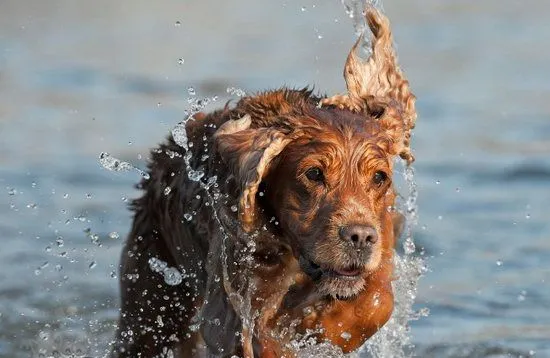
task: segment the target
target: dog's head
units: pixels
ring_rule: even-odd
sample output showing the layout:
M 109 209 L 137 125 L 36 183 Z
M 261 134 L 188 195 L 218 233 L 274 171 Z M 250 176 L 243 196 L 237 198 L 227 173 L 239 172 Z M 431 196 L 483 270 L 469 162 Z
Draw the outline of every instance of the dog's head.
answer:
M 363 289 L 366 276 L 377 270 L 385 259 L 390 261 L 393 247 L 392 212 L 395 196 L 391 182 L 393 158 L 398 155 L 412 163 L 413 158 L 409 148 L 410 131 L 414 126 L 416 115 L 413 96 L 405 79 L 396 63 L 388 20 L 372 7 L 367 12 L 367 19 L 374 36 L 372 47 L 373 55 L 365 62 L 355 54 L 359 39 L 349 54 L 344 72 L 349 93 L 323 99 L 319 102 L 306 91 L 275 91 L 243 99 L 235 108 L 242 117 L 227 122 L 215 133 L 218 151 L 240 184 L 239 217 L 244 231 L 251 232 L 264 225 L 273 225 L 272 230 L 288 243 L 303 270 L 314 280 L 322 293 L 343 299 L 351 298 Z

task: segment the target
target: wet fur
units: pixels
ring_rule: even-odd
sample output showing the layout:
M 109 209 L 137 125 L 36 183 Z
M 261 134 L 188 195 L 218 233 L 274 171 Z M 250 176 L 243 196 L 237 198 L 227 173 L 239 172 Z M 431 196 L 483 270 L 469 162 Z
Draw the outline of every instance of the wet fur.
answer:
M 150 178 L 140 184 L 145 194 L 133 202 L 134 222 L 121 256 L 121 314 L 113 357 L 162 357 L 172 348 L 180 358 L 203 354 L 275 357 L 295 355 L 288 343 L 297 335 L 311 334 L 319 342 L 328 341 L 347 352 L 357 349 L 389 319 L 393 308 L 392 280 L 394 243 L 402 221 L 391 209 L 396 197 L 391 183 L 393 158 L 398 155 L 410 162 L 413 158 L 408 145 L 415 118 L 414 97 L 395 62 L 387 19 L 374 9 L 367 9 L 367 19 L 375 36 L 372 59 L 362 64 L 351 52 L 344 70 L 349 94 L 317 99 L 310 91 L 282 89 L 243 98 L 234 106 L 207 115 L 200 113 L 187 123 L 187 136 L 192 145 L 191 169 L 205 171 L 204 180 L 216 176 L 218 185 L 206 193 L 199 183 L 189 180 L 184 157 L 187 153 L 170 138 L 153 152 L 149 168 Z M 339 228 L 350 224 L 367 225 L 375 229 L 378 240 L 363 251 L 338 237 Z M 186 274 L 182 283 L 175 286 L 167 285 L 160 274 L 152 271 L 147 262 L 155 257 Z M 331 273 L 351 266 L 363 269 L 358 280 L 346 280 Z M 310 181 L 304 172 L 313 167 L 321 167 L 325 176 L 322 184 Z M 304 269 L 303 261 L 314 263 L 324 274 L 316 278 Z M 381 185 L 372 179 L 379 170 L 389 175 Z M 371 76 L 366 87 L 361 76 L 365 74 Z M 194 215 L 188 222 L 185 213 Z
M 362 166 L 354 165 L 348 171 L 344 158 L 358 165 L 359 159 L 342 152 L 343 142 L 351 140 L 364 139 L 370 132 L 380 135 L 381 147 L 387 146 L 383 133 L 375 122 L 367 123 L 358 115 L 335 108 L 317 109 L 318 98 L 313 97 L 309 91 L 280 90 L 241 100 L 234 108 L 215 112 L 207 116 L 199 115 L 188 123 L 189 142 L 193 142 L 192 167 L 204 170 L 207 177 L 217 176 L 221 191 L 227 195 L 218 200 L 217 212 L 230 235 L 227 246 L 231 261 L 237 258 L 246 244 L 239 238 L 238 217 L 230 208 L 238 204 L 241 193 L 240 185 L 231 166 L 236 164 L 221 158 L 213 135 L 223 123 L 253 113 L 251 129 L 277 128 L 286 134 L 298 129 L 314 151 L 319 144 L 311 140 L 320 136 L 330 140 L 335 176 L 342 175 L 346 181 L 344 197 L 334 198 L 342 206 L 336 217 L 322 216 L 323 222 L 314 223 L 320 230 L 326 223 L 329 236 L 341 222 L 355 216 L 367 217 L 381 231 L 383 248 L 374 266 L 379 268 L 360 283 L 358 289 L 369 287 L 368 293 L 359 293 L 354 300 L 341 302 L 325 295 L 326 288 L 313 286 L 309 279 L 300 272 L 294 253 L 297 249 L 292 237 L 282 237 L 281 228 L 272 224 L 273 205 L 281 205 L 281 221 L 280 226 L 288 225 L 289 220 L 304 221 L 303 235 L 304 248 L 322 260 L 338 264 L 351 258 L 345 255 L 338 257 L 342 243 L 336 242 L 315 246 L 316 230 L 306 232 L 315 220 L 313 209 L 288 197 L 297 190 L 281 186 L 286 193 L 279 193 L 276 184 L 278 170 L 286 179 L 284 163 L 293 163 L 293 151 L 283 152 L 265 179 L 265 195 L 256 199 L 272 203 L 260 203 L 259 219 L 268 229 L 260 232 L 257 249 L 260 266 L 251 268 L 257 287 L 255 309 L 263 311 L 256 329 L 263 330 L 254 340 L 257 351 L 264 349 L 280 352 L 287 349 L 275 345 L 265 331 L 281 316 L 285 320 L 302 316 L 301 310 L 307 305 L 316 305 L 322 310 L 338 311 L 345 308 L 346 316 L 361 306 L 368 312 L 366 299 L 374 300 L 376 293 L 381 301 L 380 317 L 374 326 L 381 326 L 389 316 L 392 305 L 390 284 L 394 238 L 392 215 L 373 216 L 374 212 L 387 213 L 386 207 L 393 203 L 393 194 L 384 195 L 378 209 L 362 211 L 365 207 L 342 205 L 354 201 L 354 188 L 364 188 L 371 179 L 360 172 L 371 173 L 370 167 L 389 167 L 391 163 L 377 144 L 366 143 L 356 147 L 368 160 Z M 140 184 L 145 194 L 132 204 L 135 213 L 134 224 L 122 254 L 121 284 L 122 310 L 116 351 L 123 351 L 118 357 L 152 357 L 162 352 L 162 347 L 191 347 L 205 339 L 207 348 L 211 353 L 242 354 L 240 340 L 235 334 L 242 329 L 242 323 L 221 281 L 223 277 L 220 246 L 223 235 L 218 222 L 213 219 L 212 206 L 206 206 L 207 196 L 198 183 L 188 180 L 183 157 L 186 152 L 170 138 L 153 152 L 149 172 L 151 177 Z M 169 266 L 194 275 L 175 287 L 165 284 L 161 275 L 149 269 L 148 260 L 153 257 L 166 261 Z M 356 327 L 358 318 L 352 318 L 350 327 L 341 327 L 318 337 L 331 339 L 346 351 L 358 345 L 352 342 L 341 342 L 340 333 L 358 331 L 361 343 L 377 329 Z M 307 316 L 296 332 L 315 327 L 324 320 Z M 229 269 L 236 292 L 245 280 L 237 274 L 240 268 L 234 267 Z M 188 329 L 200 309 L 203 320 L 200 334 Z M 265 258 L 282 262 L 274 269 L 261 267 L 261 260 Z M 309 302 L 291 303 L 299 289 L 303 298 L 309 297 Z M 273 310 L 261 300 L 270 300 L 279 309 Z M 191 222 L 185 219 L 184 214 L 196 212 Z M 199 160 L 204 153 L 212 155 L 205 162 Z M 189 356 L 191 351 L 178 348 L 183 356 Z M 301 217 L 292 218 L 290 212 L 297 210 Z M 164 194 L 166 186 L 172 188 L 168 195 Z M 378 316 L 374 310 L 369 315 Z

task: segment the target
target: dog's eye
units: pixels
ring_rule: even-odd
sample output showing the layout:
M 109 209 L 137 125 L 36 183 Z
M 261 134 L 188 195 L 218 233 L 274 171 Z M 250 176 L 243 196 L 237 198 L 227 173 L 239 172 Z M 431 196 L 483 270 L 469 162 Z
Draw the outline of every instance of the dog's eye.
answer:
M 373 180 L 374 184 L 381 186 L 387 179 L 388 177 L 386 173 L 382 171 L 377 171 L 374 175 Z
M 320 168 L 316 167 L 309 169 L 305 174 L 308 179 L 312 181 L 321 182 L 324 180 L 324 176 L 322 171 Z

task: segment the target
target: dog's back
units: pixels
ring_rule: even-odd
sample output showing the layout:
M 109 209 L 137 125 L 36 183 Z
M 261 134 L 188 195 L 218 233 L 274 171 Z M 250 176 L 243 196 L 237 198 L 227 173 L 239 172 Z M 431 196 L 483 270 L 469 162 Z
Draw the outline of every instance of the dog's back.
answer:
M 161 353 L 163 347 L 180 346 L 194 346 L 183 342 L 197 340 L 197 330 L 193 328 L 193 319 L 202 303 L 207 282 L 206 266 L 211 232 L 217 230 L 215 220 L 211 220 L 213 210 L 204 204 L 208 199 L 199 182 L 189 179 L 189 171 L 193 170 L 195 176 L 213 175 L 213 162 L 217 162 L 217 172 L 224 173 L 218 158 L 206 157 L 212 154 L 212 135 L 221 122 L 227 120 L 226 112 L 220 111 L 211 115 L 206 119 L 199 115 L 187 123 L 188 142 L 192 145 L 189 152 L 175 142 L 172 136 L 151 153 L 149 169 L 150 178 L 142 180 L 138 187 L 144 191 L 143 196 L 133 201 L 131 207 L 134 212 L 133 225 L 121 255 L 120 281 L 121 299 L 121 317 L 114 352 L 117 357 L 150 357 Z

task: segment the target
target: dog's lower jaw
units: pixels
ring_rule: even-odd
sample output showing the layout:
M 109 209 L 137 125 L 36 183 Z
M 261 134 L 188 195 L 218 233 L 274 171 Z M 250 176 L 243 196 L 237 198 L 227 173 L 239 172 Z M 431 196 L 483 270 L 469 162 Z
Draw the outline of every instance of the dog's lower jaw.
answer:
M 364 288 L 365 284 L 365 279 L 361 276 L 352 279 L 340 277 L 329 277 L 325 279 L 319 283 L 319 291 L 323 294 L 329 296 L 334 299 L 339 300 L 348 300 L 352 299 L 358 295 Z

